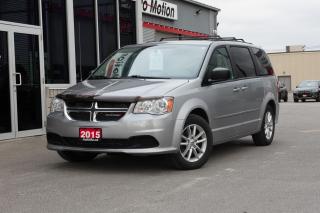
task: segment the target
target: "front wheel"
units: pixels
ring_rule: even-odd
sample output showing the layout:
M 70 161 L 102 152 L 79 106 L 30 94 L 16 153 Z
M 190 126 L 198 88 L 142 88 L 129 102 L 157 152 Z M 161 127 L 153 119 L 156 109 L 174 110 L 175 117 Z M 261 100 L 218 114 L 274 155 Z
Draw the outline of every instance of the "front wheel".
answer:
M 176 168 L 181 169 L 187 170 L 200 168 L 202 166 L 206 163 L 210 155 L 212 148 L 212 135 L 211 130 L 208 123 L 200 116 L 191 114 L 187 119 L 183 130 L 181 133 L 179 144 L 179 148 L 177 153 L 171 156 L 173 163 Z
M 252 136 L 253 140 L 255 145 L 260 146 L 266 146 L 271 144 L 273 140 L 275 129 L 275 114 L 273 110 L 270 106 L 267 106 L 262 123 L 260 131 Z
M 95 153 L 87 152 L 67 151 L 57 151 L 58 154 L 65 160 L 71 162 L 84 162 L 92 160 L 99 154 Z

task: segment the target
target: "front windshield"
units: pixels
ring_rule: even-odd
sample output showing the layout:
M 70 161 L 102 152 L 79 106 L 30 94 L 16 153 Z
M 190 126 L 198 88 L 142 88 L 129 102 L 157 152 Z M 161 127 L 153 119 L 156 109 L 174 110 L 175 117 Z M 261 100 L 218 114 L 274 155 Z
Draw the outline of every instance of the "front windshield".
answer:
M 118 78 L 158 78 L 189 79 L 197 77 L 209 45 L 173 45 L 167 44 L 169 45 L 160 45 L 136 47 L 129 47 L 121 49 L 116 52 L 99 66 L 89 79 Z
M 298 87 L 317 87 L 318 85 L 316 81 L 302 81 L 299 85 Z

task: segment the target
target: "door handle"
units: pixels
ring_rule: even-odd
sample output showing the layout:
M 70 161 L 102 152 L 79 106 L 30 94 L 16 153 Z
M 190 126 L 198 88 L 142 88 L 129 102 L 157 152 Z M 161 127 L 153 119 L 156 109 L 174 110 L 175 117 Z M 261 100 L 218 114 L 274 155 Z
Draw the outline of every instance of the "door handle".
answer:
M 18 76 L 19 82 L 20 83 L 16 83 L 15 86 L 21 86 L 22 84 L 22 82 L 21 73 L 17 73 L 19 72 L 13 74 L 16 76 Z
M 233 92 L 239 92 L 241 90 L 239 89 L 241 88 L 237 87 L 233 89 Z
M 248 87 L 246 86 L 245 86 L 241 87 L 241 89 L 242 91 L 248 89 Z

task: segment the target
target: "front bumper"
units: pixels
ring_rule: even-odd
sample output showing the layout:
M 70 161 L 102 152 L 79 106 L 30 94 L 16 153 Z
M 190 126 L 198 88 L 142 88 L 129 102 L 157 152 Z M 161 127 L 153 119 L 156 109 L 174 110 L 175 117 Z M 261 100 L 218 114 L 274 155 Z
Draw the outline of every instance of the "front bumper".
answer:
M 74 147 L 62 146 L 50 144 L 48 144 L 47 147 L 49 150 L 62 151 L 75 151 L 86 152 L 105 153 L 123 153 L 130 154 L 143 155 L 162 154 L 174 153 L 177 152 L 177 149 L 173 147 L 161 148 L 155 148 L 135 149 L 112 149 L 94 148 L 90 148 Z
M 59 150 L 82 151 L 103 153 L 112 152 L 134 154 L 154 154 L 173 153 L 177 152 L 177 142 L 174 138 L 175 130 L 176 125 L 183 126 L 183 121 L 173 119 L 171 114 L 162 115 L 160 116 L 144 114 L 136 114 L 128 113 L 119 120 L 118 121 L 98 122 L 93 122 L 75 121 L 67 119 L 62 112 L 56 112 L 49 115 L 47 121 L 47 134 L 59 136 L 65 143 L 57 143 L 48 137 L 48 143 L 47 148 L 51 150 Z M 90 145 L 90 142 L 80 142 L 79 135 L 79 128 L 83 127 L 102 128 L 102 140 L 105 145 L 101 146 L 98 142 L 94 142 L 98 145 Z M 154 145 L 148 145 L 146 141 L 142 144 L 146 146 L 135 146 L 134 144 L 130 144 L 133 137 L 149 137 L 155 139 L 149 141 Z M 108 146 L 108 141 L 112 142 L 112 144 L 115 140 L 118 146 Z M 121 144 L 123 140 L 126 145 Z M 155 145 L 154 140 L 158 143 Z
M 305 93 L 293 93 L 294 100 L 295 99 L 315 99 L 319 98 L 319 93 L 317 92 L 309 92 Z

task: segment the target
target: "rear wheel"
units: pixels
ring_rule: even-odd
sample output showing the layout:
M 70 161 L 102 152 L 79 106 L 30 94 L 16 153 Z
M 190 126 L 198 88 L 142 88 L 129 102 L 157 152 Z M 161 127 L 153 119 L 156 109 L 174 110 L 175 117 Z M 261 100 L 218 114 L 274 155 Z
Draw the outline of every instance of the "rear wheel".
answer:
M 195 169 L 199 168 L 206 163 L 210 155 L 212 148 L 212 135 L 211 130 L 208 123 L 200 116 L 191 114 L 187 119 L 183 130 L 181 134 L 180 139 L 179 149 L 177 153 L 171 156 L 173 163 L 176 168 L 186 170 Z
M 298 99 L 294 99 L 294 102 L 298 102 L 299 100 Z
M 286 96 L 284 98 L 284 102 L 287 102 L 288 100 L 288 95 L 286 93 Z
M 273 140 L 275 128 L 275 114 L 273 110 L 270 106 L 267 106 L 262 123 L 260 131 L 252 136 L 255 145 L 260 146 L 266 146 L 271 144 Z
M 307 100 L 303 99 L 302 98 L 302 102 L 305 102 Z
M 86 152 L 68 151 L 57 151 L 58 154 L 65 160 L 71 162 L 84 162 L 92 160 L 99 154 L 95 153 Z

